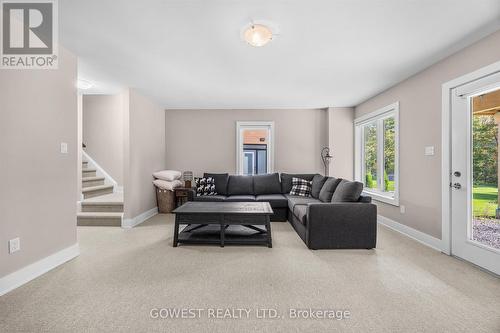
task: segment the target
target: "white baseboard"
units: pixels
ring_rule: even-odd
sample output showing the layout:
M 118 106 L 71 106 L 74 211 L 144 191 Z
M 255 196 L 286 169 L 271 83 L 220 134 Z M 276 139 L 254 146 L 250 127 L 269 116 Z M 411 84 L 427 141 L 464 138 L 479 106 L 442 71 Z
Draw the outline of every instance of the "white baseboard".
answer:
M 153 216 L 157 215 L 158 213 L 158 209 L 159 208 L 155 207 L 133 218 L 125 219 L 122 220 L 122 228 L 131 228 L 136 226 L 140 224 Z
M 412 228 L 392 220 L 384 216 L 378 215 L 377 218 L 378 223 L 387 227 L 402 234 L 419 242 L 422 244 L 441 252 L 443 251 L 443 244 L 442 240 L 434 237 Z
M 62 264 L 78 256 L 80 252 L 78 243 L 75 244 L 38 261 L 16 271 L 0 278 L 0 296 L 1 296 L 40 276 Z

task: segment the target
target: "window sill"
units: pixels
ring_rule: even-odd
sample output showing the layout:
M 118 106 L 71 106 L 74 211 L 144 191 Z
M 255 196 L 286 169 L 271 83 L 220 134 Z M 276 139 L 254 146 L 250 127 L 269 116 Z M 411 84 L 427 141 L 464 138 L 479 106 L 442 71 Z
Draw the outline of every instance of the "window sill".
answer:
M 395 206 L 399 207 L 399 199 L 396 197 L 392 197 L 379 192 L 367 190 L 366 189 L 363 191 L 363 195 L 371 196 L 373 200 L 381 202 Z

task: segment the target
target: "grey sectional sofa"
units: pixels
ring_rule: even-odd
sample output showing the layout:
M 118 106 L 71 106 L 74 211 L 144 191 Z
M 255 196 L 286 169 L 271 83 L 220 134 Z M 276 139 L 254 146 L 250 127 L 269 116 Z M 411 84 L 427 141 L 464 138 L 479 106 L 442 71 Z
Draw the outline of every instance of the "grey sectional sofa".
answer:
M 214 177 L 217 195 L 208 196 L 196 196 L 195 189 L 190 193 L 189 200 L 200 201 L 220 201 L 237 202 L 260 201 L 269 202 L 274 212 L 271 221 L 289 221 L 299 236 L 310 249 L 370 249 L 376 247 L 376 224 L 377 210 L 370 197 L 360 195 L 363 184 L 315 174 L 290 174 L 282 173 L 280 178 L 279 173 L 251 176 L 240 176 L 224 174 L 205 173 L 203 177 Z M 292 187 L 292 177 L 300 178 L 312 181 L 312 190 L 311 197 L 294 196 L 289 194 Z

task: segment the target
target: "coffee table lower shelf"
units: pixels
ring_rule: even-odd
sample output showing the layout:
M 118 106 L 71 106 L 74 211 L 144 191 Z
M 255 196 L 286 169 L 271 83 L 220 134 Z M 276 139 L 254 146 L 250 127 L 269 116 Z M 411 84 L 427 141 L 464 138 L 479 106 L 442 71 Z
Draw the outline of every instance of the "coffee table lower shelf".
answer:
M 210 224 L 190 224 L 180 231 L 178 235 L 177 242 L 181 244 L 208 244 L 224 246 L 225 245 L 264 245 L 272 248 L 272 242 L 271 244 L 264 226 L 238 225 L 224 225 Z M 225 227 L 225 230 L 220 230 Z

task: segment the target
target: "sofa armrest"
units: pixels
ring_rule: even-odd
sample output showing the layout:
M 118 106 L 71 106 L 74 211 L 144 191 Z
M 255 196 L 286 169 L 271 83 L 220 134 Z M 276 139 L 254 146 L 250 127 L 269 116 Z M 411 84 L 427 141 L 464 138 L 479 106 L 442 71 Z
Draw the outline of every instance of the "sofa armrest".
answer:
M 309 248 L 316 249 L 370 249 L 376 247 L 377 224 L 377 206 L 370 203 L 316 203 L 308 204 L 307 213 L 307 219 L 306 242 Z

